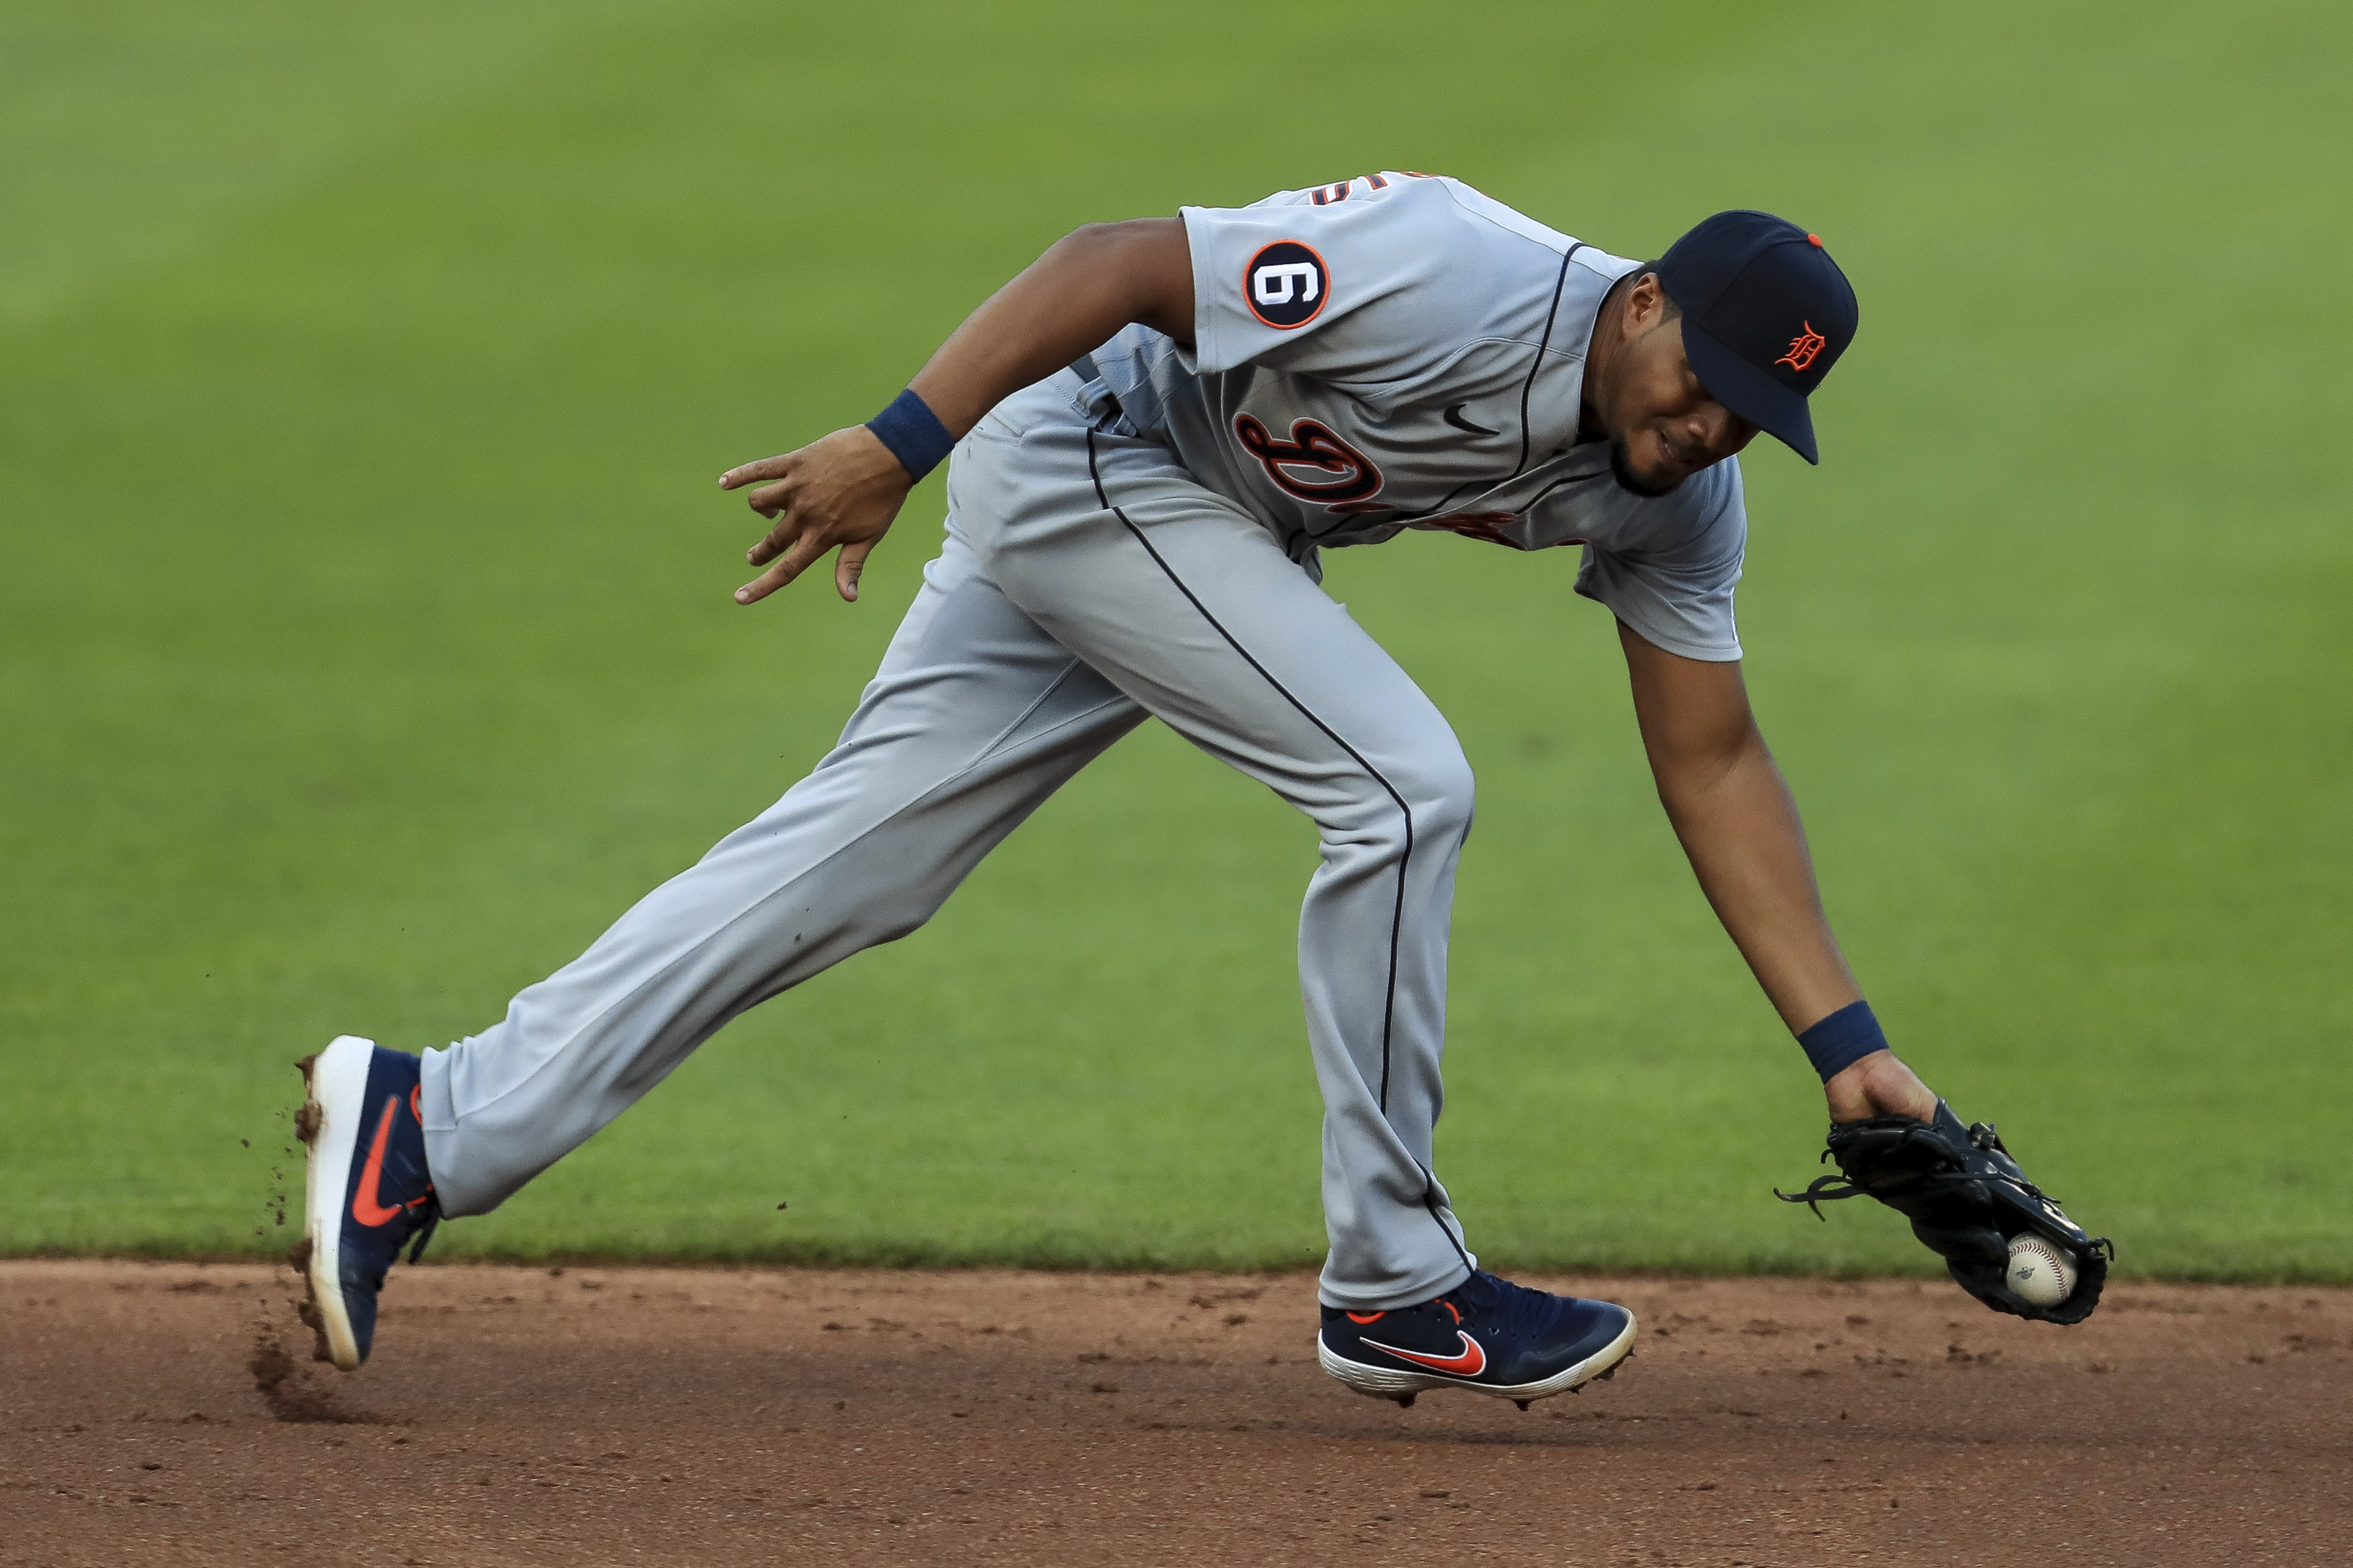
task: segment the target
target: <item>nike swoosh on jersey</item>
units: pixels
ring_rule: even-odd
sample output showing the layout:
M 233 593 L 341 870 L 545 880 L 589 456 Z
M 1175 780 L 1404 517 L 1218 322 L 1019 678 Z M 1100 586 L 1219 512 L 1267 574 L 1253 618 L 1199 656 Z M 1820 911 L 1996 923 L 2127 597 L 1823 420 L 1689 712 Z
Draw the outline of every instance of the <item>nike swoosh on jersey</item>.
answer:
M 1446 423 L 1466 432 L 1481 436 L 1493 436 L 1500 433 L 1495 430 L 1486 428 L 1471 422 L 1461 412 L 1467 406 L 1467 403 L 1457 403 L 1445 408 L 1442 417 Z
M 399 1107 L 397 1099 L 387 1100 L 367 1158 L 353 1194 L 351 1210 L 353 1217 L 363 1226 L 373 1227 L 385 1225 L 401 1215 L 400 1206 L 386 1206 L 380 1202 L 382 1168 L 394 1120 Z
M 1462 1350 L 1454 1356 L 1444 1356 L 1397 1348 L 1366 1339 L 1361 1340 L 1364 1344 L 1405 1360 L 1440 1371 L 1464 1376 L 1475 1376 L 1484 1370 L 1486 1359 L 1483 1350 L 1466 1331 L 1457 1330 Z

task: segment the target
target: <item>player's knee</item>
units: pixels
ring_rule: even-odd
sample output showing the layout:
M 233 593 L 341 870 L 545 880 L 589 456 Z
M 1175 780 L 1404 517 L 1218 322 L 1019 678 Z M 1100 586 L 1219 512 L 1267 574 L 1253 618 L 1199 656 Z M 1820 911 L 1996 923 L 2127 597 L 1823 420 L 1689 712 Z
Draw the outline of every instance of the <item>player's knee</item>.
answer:
M 1405 854 L 1410 846 L 1426 846 L 1451 838 L 1458 840 L 1468 831 L 1474 805 L 1475 786 L 1471 766 L 1457 746 L 1424 754 L 1409 763 L 1385 765 L 1366 779 L 1362 815 L 1345 836 L 1393 855 Z
M 1475 781 L 1470 763 L 1458 746 L 1419 763 L 1399 787 L 1412 813 L 1414 835 L 1418 841 L 1446 837 L 1459 839 L 1468 834 L 1475 806 Z
M 944 900 L 945 892 L 913 878 L 877 888 L 851 922 L 856 944 L 861 948 L 880 945 L 903 939 L 926 924 Z

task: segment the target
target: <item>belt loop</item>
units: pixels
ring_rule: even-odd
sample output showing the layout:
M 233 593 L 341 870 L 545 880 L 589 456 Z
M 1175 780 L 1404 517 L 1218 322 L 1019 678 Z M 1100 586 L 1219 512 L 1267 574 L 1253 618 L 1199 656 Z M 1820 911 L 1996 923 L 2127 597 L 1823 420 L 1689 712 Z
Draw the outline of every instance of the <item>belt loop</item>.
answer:
M 1133 425 L 1126 422 L 1124 409 L 1104 381 L 1091 354 L 1082 354 L 1067 367 L 1086 384 L 1078 405 L 1089 412 L 1099 431 L 1113 431 L 1117 426 L 1125 426 L 1116 433 L 1134 435 L 1138 433 Z

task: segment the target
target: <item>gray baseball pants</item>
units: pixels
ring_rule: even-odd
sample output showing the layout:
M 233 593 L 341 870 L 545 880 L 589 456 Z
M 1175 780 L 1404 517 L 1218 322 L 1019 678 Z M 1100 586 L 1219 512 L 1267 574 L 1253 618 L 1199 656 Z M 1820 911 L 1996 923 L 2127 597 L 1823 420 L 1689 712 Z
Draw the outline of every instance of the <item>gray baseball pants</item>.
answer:
M 1450 725 L 1400 668 L 1247 512 L 1201 485 L 1163 444 L 1135 435 L 1065 371 L 1008 399 L 959 446 L 950 468 L 947 540 L 835 749 L 781 800 L 631 909 L 577 960 L 513 998 L 503 1022 L 424 1058 L 421 1106 L 431 1172 L 448 1215 L 485 1213 L 628 1108 L 731 1018 L 852 954 L 919 928 L 984 856 L 1062 784 L 1149 714 L 1276 792 L 1317 824 L 1323 854 L 1303 904 L 1298 951 L 1309 1038 L 1324 1106 L 1322 1192 L 1330 1246 L 1320 1293 L 1329 1306 L 1368 1311 L 1410 1305 L 1456 1286 L 1474 1266 L 1430 1163 L 1440 1099 L 1447 943 L 1457 857 L 1472 816 L 1472 776 Z

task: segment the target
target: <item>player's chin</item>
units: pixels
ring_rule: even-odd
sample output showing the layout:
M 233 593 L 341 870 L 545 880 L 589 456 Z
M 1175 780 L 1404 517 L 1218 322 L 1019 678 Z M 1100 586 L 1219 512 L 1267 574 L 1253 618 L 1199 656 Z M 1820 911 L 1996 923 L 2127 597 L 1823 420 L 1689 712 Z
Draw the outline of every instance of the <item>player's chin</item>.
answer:
M 1637 464 L 1627 443 L 1617 440 L 1611 447 L 1611 470 L 1616 482 L 1623 489 L 1640 497 L 1653 498 L 1669 495 L 1688 477 L 1689 471 L 1678 464 Z

